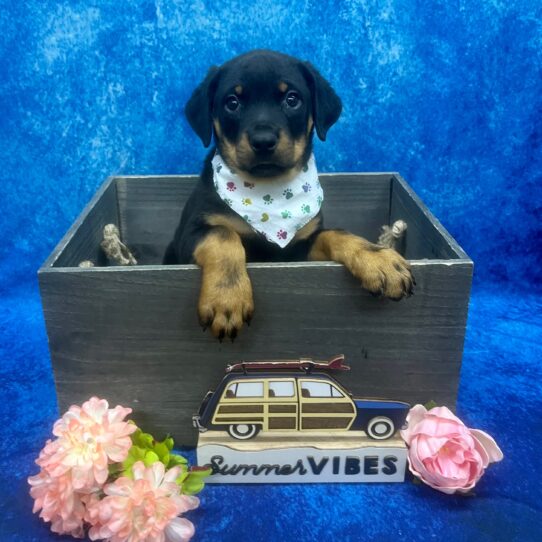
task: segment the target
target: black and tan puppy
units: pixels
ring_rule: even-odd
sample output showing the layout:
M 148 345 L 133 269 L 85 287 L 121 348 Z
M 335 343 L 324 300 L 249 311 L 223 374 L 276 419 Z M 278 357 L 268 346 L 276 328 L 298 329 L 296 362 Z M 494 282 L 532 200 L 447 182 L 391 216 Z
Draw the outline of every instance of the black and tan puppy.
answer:
M 341 101 L 328 83 L 311 64 L 277 52 L 257 50 L 232 59 L 220 67 L 212 67 L 204 80 L 194 92 L 185 109 L 188 121 L 205 146 L 209 146 L 214 135 L 216 146 L 208 155 L 199 182 L 184 208 L 179 226 L 164 258 L 166 264 L 196 262 L 202 269 L 202 282 L 198 308 L 201 325 L 210 328 L 215 336 L 234 338 L 244 323 L 250 321 L 254 310 L 252 288 L 246 268 L 246 261 L 332 260 L 341 263 L 372 293 L 397 300 L 411 293 L 413 281 L 408 263 L 395 251 L 378 247 L 364 239 L 344 231 L 323 229 L 322 213 L 318 212 L 292 236 L 291 242 L 282 248 L 257 231 L 217 193 L 213 157 L 221 160 L 246 186 L 274 182 L 285 186 L 306 168 L 312 152 L 313 131 L 324 141 L 328 130 L 338 120 L 342 108 Z

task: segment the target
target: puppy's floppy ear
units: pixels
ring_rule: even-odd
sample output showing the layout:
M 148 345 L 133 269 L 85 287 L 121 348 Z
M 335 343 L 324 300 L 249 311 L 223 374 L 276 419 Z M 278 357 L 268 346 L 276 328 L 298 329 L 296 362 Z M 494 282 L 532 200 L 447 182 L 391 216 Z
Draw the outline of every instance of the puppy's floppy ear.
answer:
M 209 147 L 212 136 L 212 111 L 215 91 L 216 90 L 219 68 L 213 65 L 209 70 L 204 80 L 195 90 L 185 107 L 185 113 L 190 125 L 202 141 L 205 147 Z
M 318 137 L 323 141 L 325 141 L 328 129 L 338 120 L 342 110 L 342 102 L 331 86 L 309 62 L 302 62 L 301 68 L 311 91 L 312 103 L 312 113 Z

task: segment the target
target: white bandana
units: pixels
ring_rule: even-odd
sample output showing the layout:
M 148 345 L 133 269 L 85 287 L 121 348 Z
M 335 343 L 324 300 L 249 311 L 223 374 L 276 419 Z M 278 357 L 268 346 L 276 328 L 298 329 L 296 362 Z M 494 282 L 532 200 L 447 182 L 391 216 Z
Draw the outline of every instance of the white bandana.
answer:
M 299 230 L 319 213 L 323 200 L 323 191 L 320 184 L 313 154 L 307 164 L 299 174 L 291 180 L 287 181 L 260 179 L 254 183 L 242 180 L 237 174 L 233 173 L 217 152 L 212 160 L 214 183 L 215 188 L 220 198 L 256 231 L 264 235 L 267 240 L 277 244 L 282 248 L 289 244 Z

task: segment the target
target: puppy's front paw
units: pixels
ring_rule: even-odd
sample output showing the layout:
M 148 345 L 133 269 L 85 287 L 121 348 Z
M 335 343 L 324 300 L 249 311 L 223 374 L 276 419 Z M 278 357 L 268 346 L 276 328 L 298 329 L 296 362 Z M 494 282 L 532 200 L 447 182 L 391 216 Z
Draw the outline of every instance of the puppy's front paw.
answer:
M 397 301 L 406 296 L 412 295 L 415 282 L 408 263 L 402 256 L 392 249 L 380 248 L 375 245 L 361 247 L 350 256 L 347 266 L 354 276 L 360 280 L 363 287 L 375 295 L 384 296 Z
M 225 337 L 229 337 L 233 342 L 244 322 L 249 324 L 253 314 L 254 309 L 251 282 L 245 269 L 225 269 L 218 273 L 204 275 L 198 306 L 198 312 L 200 323 L 204 329 L 210 327 L 213 335 L 221 341 Z

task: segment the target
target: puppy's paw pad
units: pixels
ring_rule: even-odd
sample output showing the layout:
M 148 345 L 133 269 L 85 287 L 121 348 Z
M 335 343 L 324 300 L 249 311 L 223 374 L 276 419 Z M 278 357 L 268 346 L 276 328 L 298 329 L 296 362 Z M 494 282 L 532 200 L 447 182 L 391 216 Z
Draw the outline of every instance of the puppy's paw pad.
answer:
M 198 309 L 198 313 L 201 325 L 205 328 L 210 327 L 214 336 L 221 340 L 227 337 L 233 340 L 236 338 L 244 323 L 250 323 L 253 314 L 254 308 L 250 284 L 248 281 L 248 285 L 241 289 L 237 287 L 233 288 L 219 288 L 202 290 Z
M 392 249 L 382 249 L 377 251 L 361 251 L 356 257 L 352 271 L 355 276 L 361 280 L 363 287 L 374 295 L 386 297 L 396 301 L 413 294 L 413 279 L 408 262 L 400 255 Z

